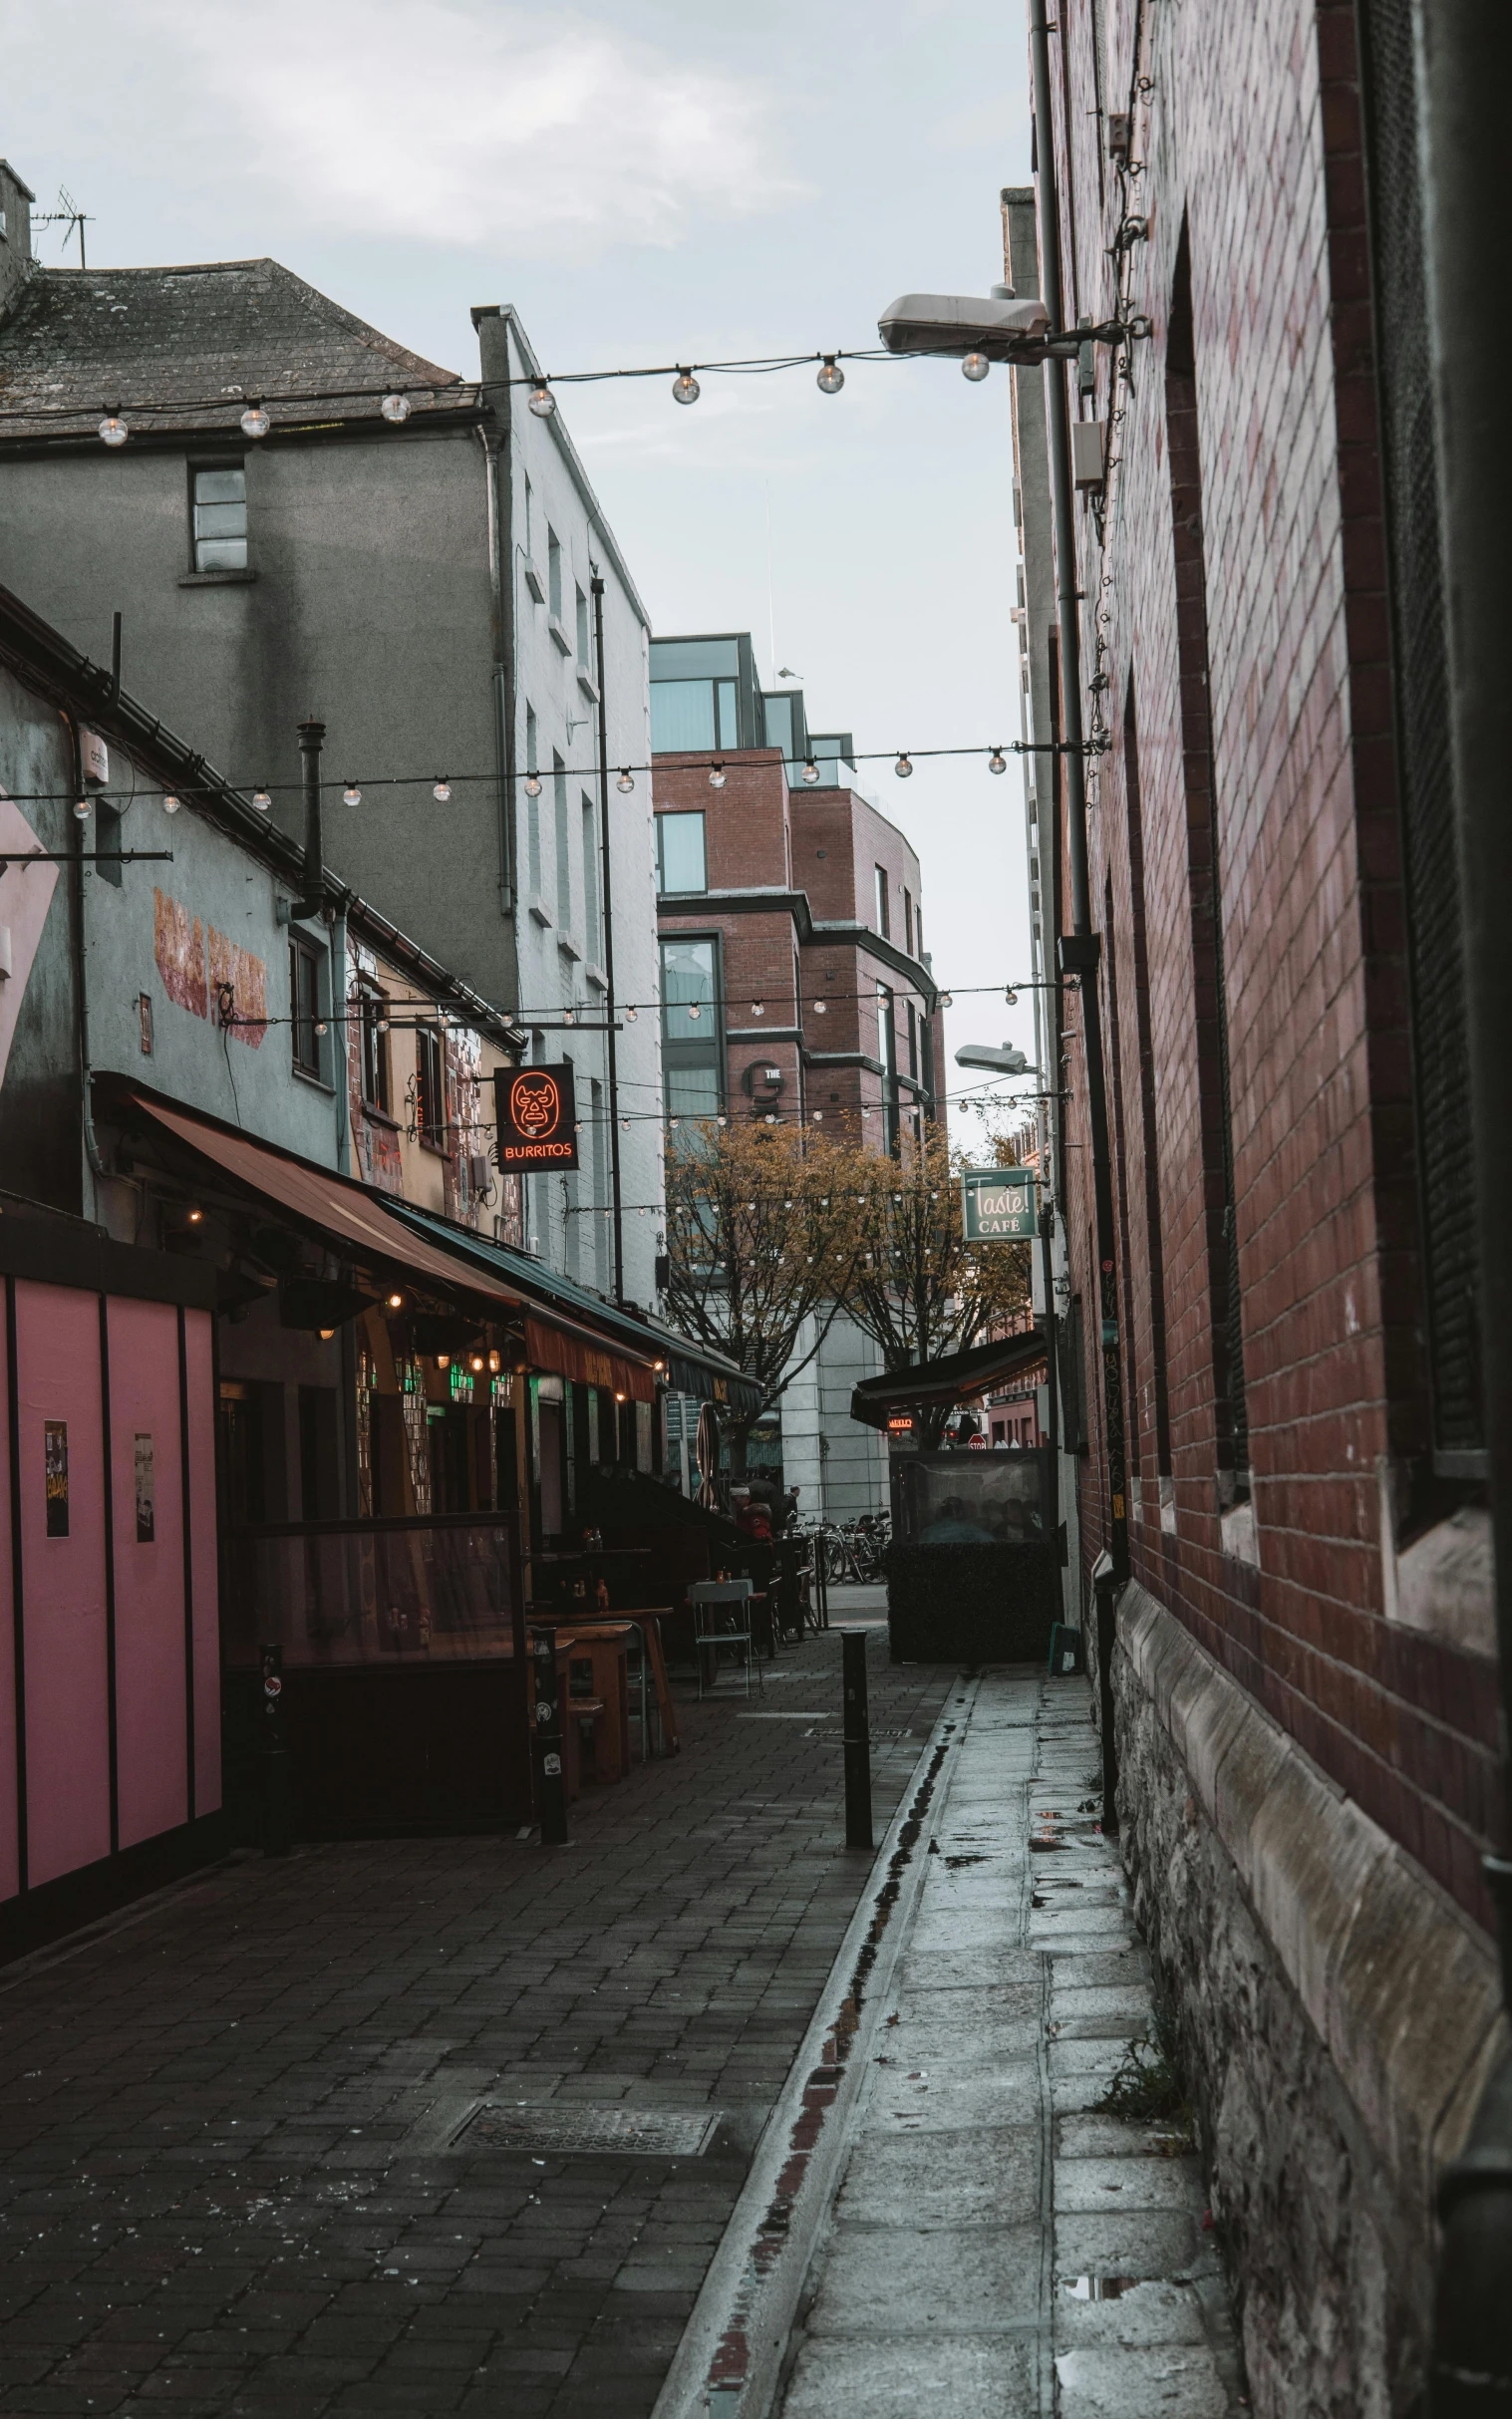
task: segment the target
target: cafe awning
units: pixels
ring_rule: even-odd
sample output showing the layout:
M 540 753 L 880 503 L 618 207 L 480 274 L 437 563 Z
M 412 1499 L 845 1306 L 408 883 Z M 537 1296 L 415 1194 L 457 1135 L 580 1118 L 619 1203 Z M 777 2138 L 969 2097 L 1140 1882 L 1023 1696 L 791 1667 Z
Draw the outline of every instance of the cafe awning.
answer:
M 411 1205 L 395 1203 L 396 1215 L 417 1233 L 442 1244 L 515 1290 L 527 1301 L 538 1345 L 547 1352 L 546 1331 L 552 1326 L 567 1334 L 577 1333 L 600 1352 L 626 1356 L 643 1363 L 675 1389 L 744 1413 L 760 1407 L 760 1390 L 734 1362 L 694 1345 L 661 1322 L 608 1303 L 579 1284 L 509 1246 L 475 1234 Z M 559 1357 L 541 1359 L 536 1364 L 588 1382 L 621 1385 L 645 1400 L 639 1382 L 628 1389 L 606 1376 L 591 1377 Z
M 462 1264 L 455 1255 L 410 1230 L 395 1213 L 397 1207 L 364 1186 L 298 1156 L 147 1095 L 133 1092 L 129 1105 L 154 1126 L 267 1203 L 270 1208 L 317 1232 L 335 1252 L 423 1282 L 427 1289 L 452 1294 L 460 1289 L 499 1317 L 522 1308 L 520 1295 L 492 1273 Z
M 980 1397 L 999 1384 L 1025 1373 L 1046 1359 L 1047 1348 L 1044 1334 L 1035 1330 L 864 1380 L 852 1390 L 851 1419 L 885 1430 L 890 1416 L 925 1407 L 940 1407 Z

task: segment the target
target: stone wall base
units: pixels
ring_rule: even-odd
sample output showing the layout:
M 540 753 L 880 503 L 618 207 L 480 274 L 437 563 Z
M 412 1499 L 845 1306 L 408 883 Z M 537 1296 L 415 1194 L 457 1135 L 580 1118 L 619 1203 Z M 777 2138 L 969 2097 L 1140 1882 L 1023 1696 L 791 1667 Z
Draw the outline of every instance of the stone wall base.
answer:
M 1417 1866 L 1332 1782 L 1145 1589 L 1131 1583 L 1119 1600 L 1113 1673 L 1122 1845 L 1139 1919 L 1177 2022 L 1212 2183 L 1212 2206 L 1236 2283 L 1253 2406 L 1264 2419 L 1403 2419 L 1421 2412 L 1434 2258 L 1433 2181 L 1460 2146 L 1485 2076 L 1506 2045 L 1492 1945 Z

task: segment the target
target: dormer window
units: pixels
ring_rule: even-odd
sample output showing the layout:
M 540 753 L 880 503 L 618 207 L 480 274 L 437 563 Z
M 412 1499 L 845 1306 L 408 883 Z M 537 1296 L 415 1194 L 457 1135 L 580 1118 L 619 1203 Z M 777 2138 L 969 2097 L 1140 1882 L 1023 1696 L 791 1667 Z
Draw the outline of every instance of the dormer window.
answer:
M 195 469 L 192 473 L 192 526 L 194 569 L 199 572 L 247 568 L 247 529 L 245 469 L 241 464 L 233 466 Z

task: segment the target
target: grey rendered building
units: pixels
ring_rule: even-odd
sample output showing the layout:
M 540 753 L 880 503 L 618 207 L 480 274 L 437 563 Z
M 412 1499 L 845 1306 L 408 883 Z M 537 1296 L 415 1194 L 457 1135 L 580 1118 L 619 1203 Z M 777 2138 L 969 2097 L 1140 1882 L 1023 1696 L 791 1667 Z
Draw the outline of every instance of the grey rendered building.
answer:
M 577 1176 L 530 1177 L 519 1239 L 565 1273 L 610 1289 L 610 1100 L 602 1015 L 606 986 L 593 627 L 594 578 L 602 579 L 616 992 L 639 1009 L 657 996 L 650 773 L 620 792 L 614 773 L 650 762 L 645 610 L 561 421 L 522 408 L 536 364 L 512 310 L 475 310 L 480 376 L 467 381 L 405 350 L 269 260 L 117 270 L 43 269 L 30 255 L 28 189 L 0 164 L 0 576 L 90 657 L 107 662 L 118 609 L 129 685 L 167 724 L 192 730 L 243 796 L 265 791 L 275 821 L 300 829 L 298 724 L 313 713 L 326 724 L 325 851 L 367 898 L 481 994 L 518 1010 L 536 1059 L 574 1063 L 583 1161 Z M 659 1019 L 639 1012 L 618 1036 L 626 1297 L 650 1304 L 661 1226 Z M 98 429 L 114 413 L 128 434 L 107 446 Z

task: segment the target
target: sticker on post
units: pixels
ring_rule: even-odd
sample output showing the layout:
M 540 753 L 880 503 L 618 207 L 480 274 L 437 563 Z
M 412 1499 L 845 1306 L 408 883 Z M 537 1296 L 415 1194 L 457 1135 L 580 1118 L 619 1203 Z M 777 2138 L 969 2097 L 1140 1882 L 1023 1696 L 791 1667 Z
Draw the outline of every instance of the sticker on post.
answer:
M 544 1755 L 542 1768 L 545 1775 L 549 1777 L 559 1776 L 562 1768 L 560 1755 L 554 1752 L 548 1752 Z

